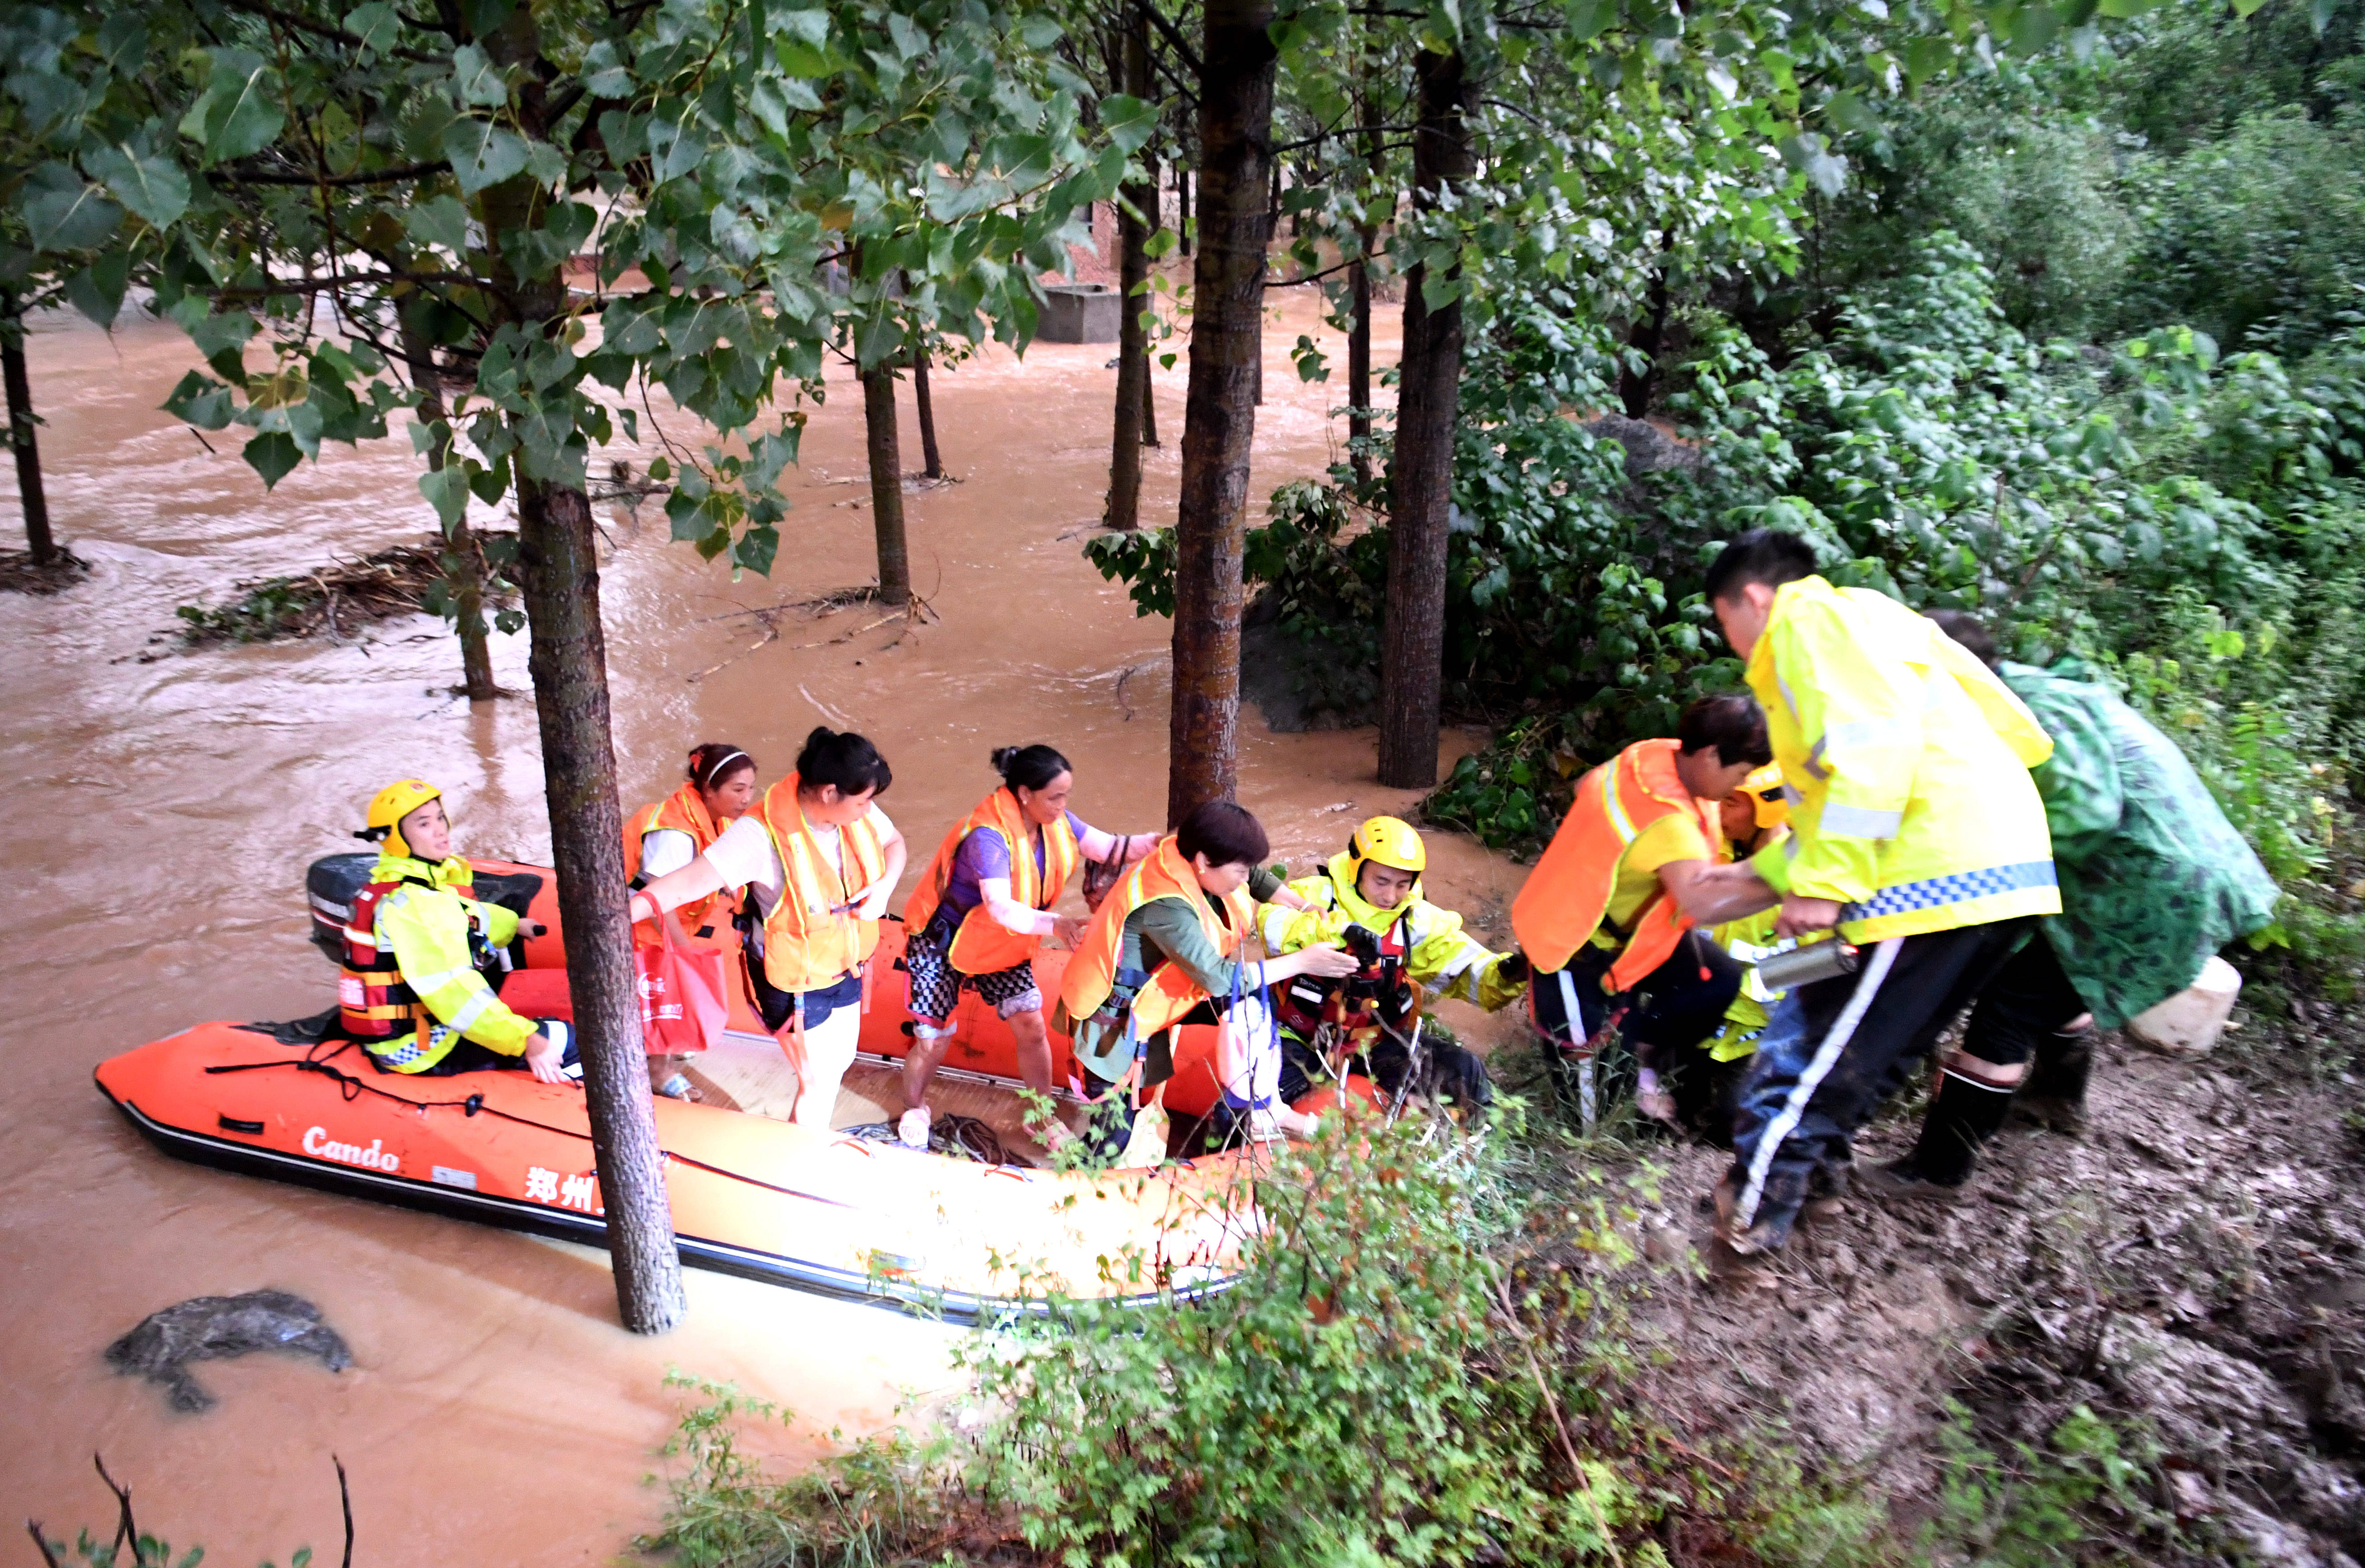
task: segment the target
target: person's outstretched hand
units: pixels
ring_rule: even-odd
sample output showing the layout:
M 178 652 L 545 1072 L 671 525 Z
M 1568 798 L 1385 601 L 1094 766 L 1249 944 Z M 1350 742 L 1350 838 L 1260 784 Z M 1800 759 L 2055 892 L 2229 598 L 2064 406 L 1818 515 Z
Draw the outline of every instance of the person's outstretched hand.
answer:
M 1831 929 L 1838 923 L 1843 905 L 1834 900 L 1787 895 L 1782 900 L 1775 934 L 1781 937 L 1791 937 Z
M 1080 946 L 1087 923 L 1075 917 L 1062 915 L 1055 917 L 1053 938 L 1072 951 Z
M 1299 955 L 1305 961 L 1299 972 L 1319 978 L 1346 978 L 1358 972 L 1361 966 L 1358 959 L 1342 946 L 1332 943 L 1323 943 L 1301 949 Z
M 569 1081 L 563 1069 L 564 1047 L 538 1025 L 524 1051 L 524 1063 L 538 1081 L 547 1083 L 561 1083 Z

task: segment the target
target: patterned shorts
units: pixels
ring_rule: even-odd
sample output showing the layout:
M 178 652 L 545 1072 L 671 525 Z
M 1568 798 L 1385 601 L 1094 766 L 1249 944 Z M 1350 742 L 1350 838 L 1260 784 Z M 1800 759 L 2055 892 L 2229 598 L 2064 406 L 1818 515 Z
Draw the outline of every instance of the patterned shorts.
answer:
M 910 1010 L 914 1017 L 940 1025 L 951 1017 L 961 987 L 973 988 L 1005 1020 L 1018 1014 L 1041 1011 L 1044 1002 L 1030 962 L 976 976 L 955 969 L 944 950 L 923 935 L 913 936 L 906 948 L 903 961 L 909 974 Z

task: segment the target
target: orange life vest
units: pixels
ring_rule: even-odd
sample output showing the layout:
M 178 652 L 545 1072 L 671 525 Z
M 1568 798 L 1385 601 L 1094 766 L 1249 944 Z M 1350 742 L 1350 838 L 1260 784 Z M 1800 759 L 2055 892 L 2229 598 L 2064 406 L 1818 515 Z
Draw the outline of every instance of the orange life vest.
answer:
M 401 975 L 398 958 L 390 945 L 380 946 L 374 924 L 380 902 L 408 884 L 432 891 L 449 890 L 465 899 L 473 897 L 473 873 L 465 858 L 453 857 L 459 869 L 439 883 L 419 876 L 367 884 L 353 895 L 343 931 L 344 956 L 339 980 L 341 1025 L 346 1036 L 364 1041 L 389 1039 L 399 1034 L 418 1033 L 433 1020 Z
M 688 834 L 694 843 L 693 854 L 701 854 L 712 846 L 727 825 L 713 819 L 696 787 L 686 782 L 667 798 L 641 809 L 626 823 L 622 838 L 628 885 L 639 887 L 644 838 L 650 832 L 670 830 Z M 728 898 L 726 892 L 719 891 L 678 906 L 675 912 L 683 930 L 695 933 L 706 925 L 717 903 Z
M 995 790 L 943 842 L 908 903 L 903 916 L 908 935 L 924 932 L 939 908 L 961 846 L 972 832 L 982 830 L 998 834 L 1009 847 L 1011 898 L 1027 908 L 1047 912 L 1055 904 L 1081 860 L 1081 851 L 1064 812 L 1055 823 L 1040 829 L 1044 863 L 1038 873 L 1035 852 L 1037 824 L 1026 817 L 1009 787 Z M 1029 962 L 1042 944 L 1039 935 L 1014 933 L 993 917 L 981 902 L 970 911 L 953 937 L 948 955 L 953 969 L 967 975 L 990 974 Z
M 763 923 L 765 978 L 775 990 L 797 993 L 825 986 L 862 965 L 878 945 L 878 921 L 862 919 L 845 905 L 882 874 L 886 854 L 869 815 L 840 830 L 841 866 L 832 868 L 797 800 L 798 776 L 792 772 L 767 790 L 748 813 L 768 831 L 784 870 L 784 886 Z
M 1669 814 L 1689 811 L 1699 822 L 1706 843 L 1716 844 L 1720 829 L 1709 807 L 1693 799 L 1676 772 L 1677 741 L 1653 738 L 1631 745 L 1581 778 L 1571 810 L 1514 902 L 1511 919 L 1521 947 L 1540 972 L 1561 969 L 1602 927 L 1624 853 L 1643 831 Z M 1663 888 L 1651 895 L 1626 933 L 1621 951 L 1604 983 L 1613 995 L 1630 989 L 1668 958 L 1692 924 Z
M 1065 968 L 1060 1000 L 1070 1019 L 1081 1022 L 1097 1013 L 1116 989 L 1126 921 L 1133 912 L 1157 897 L 1181 898 L 1192 906 L 1211 943 L 1227 958 L 1237 953 L 1255 917 L 1255 904 L 1244 884 L 1225 898 L 1230 924 L 1218 917 L 1172 834 L 1160 839 L 1156 850 L 1122 878 L 1095 913 L 1078 948 Z M 1134 1038 L 1147 1041 L 1210 997 L 1181 965 L 1162 961 L 1139 987 L 1130 1006 Z

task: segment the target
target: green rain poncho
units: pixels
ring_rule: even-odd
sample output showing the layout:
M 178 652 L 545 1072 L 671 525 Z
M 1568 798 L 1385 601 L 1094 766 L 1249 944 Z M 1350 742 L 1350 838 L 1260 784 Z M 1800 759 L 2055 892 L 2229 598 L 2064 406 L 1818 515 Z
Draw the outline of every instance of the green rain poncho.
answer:
M 1997 667 L 2003 683 L 2029 707 L 2055 744 L 2052 757 L 2033 771 L 2048 819 L 2064 910 L 2044 925 L 2065 972 L 2103 1028 L 2111 1028 L 2191 984 L 2207 960 L 2231 939 L 2269 924 L 2280 890 L 2176 745 L 2098 681 L 2090 667 L 2071 658 L 2046 670 L 2006 662 Z

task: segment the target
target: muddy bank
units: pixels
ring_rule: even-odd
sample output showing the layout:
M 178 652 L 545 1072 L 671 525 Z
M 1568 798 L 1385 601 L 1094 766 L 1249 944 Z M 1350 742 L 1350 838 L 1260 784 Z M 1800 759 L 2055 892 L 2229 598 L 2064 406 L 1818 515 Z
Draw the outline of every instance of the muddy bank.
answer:
M 233 1562 L 339 1539 L 331 1450 L 349 1462 L 363 1554 L 376 1563 L 608 1562 L 660 1505 L 643 1483 L 678 1408 L 660 1383 L 668 1366 L 743 1384 L 799 1412 L 791 1450 L 890 1421 L 903 1397 L 944 1389 L 949 1335 L 913 1320 L 691 1271 L 689 1325 L 664 1340 L 635 1340 L 614 1327 L 611 1284 L 600 1254 L 184 1165 L 157 1155 L 112 1115 L 89 1081 L 96 1061 L 200 1020 L 299 1016 L 333 1000 L 333 973 L 307 942 L 300 870 L 315 856 L 347 849 L 365 799 L 390 778 L 420 773 L 447 790 L 463 852 L 544 860 L 548 843 L 532 704 L 454 702 L 458 648 L 436 620 L 398 616 L 347 638 L 214 648 L 142 665 L 136 657 L 180 604 L 220 602 L 233 585 L 413 541 L 433 526 L 404 436 L 297 470 L 266 497 L 251 470 L 154 409 L 194 358 L 178 330 L 128 319 L 112 336 L 51 318 L 29 340 L 53 516 L 90 577 L 53 597 L 0 596 L 0 635 L 15 655 L 0 724 L 0 851 L 17 890 L 0 913 L 1 1051 L 13 1069 L 0 1115 L 0 1238 L 12 1328 L 0 1348 L 17 1439 L 0 1454 L 0 1509 L 65 1529 L 113 1516 L 90 1451 L 139 1491 L 143 1526 Z M 745 612 L 864 584 L 874 576 L 863 486 L 860 398 L 836 396 L 814 413 L 777 574 L 737 580 L 670 543 L 657 507 L 605 511 L 603 580 L 619 758 L 633 806 L 668 789 L 690 744 L 725 739 L 778 775 L 814 723 L 858 727 L 880 742 L 898 775 L 885 805 L 924 852 L 990 787 L 990 746 L 1048 739 L 1079 763 L 1078 810 L 1114 829 L 1152 826 L 1164 807 L 1168 634 L 1082 560 L 1081 539 L 1099 517 L 1114 378 L 1104 345 L 1038 345 L 1023 363 L 994 352 L 934 379 L 946 465 L 961 479 L 910 499 L 913 573 L 939 618 L 918 629 L 871 628 L 864 606 L 792 614 L 768 641 Z M 342 1373 L 265 1355 L 207 1367 L 214 1412 L 178 1417 L 143 1383 L 107 1372 L 103 1347 L 163 1305 L 268 1287 L 313 1301 L 353 1349 Z M 1358 817 L 1410 801 L 1374 785 L 1369 734 L 1277 736 L 1244 722 L 1244 794 L 1295 865 L 1333 853 Z M 1331 388 L 1298 383 L 1284 350 L 1303 331 L 1344 350 L 1294 296 L 1272 328 L 1253 494 L 1329 464 L 1343 435 Z M 1517 874 L 1461 841 L 1437 841 L 1433 887 L 1496 919 Z M 1171 519 L 1185 382 L 1182 365 L 1155 376 L 1165 443 L 1149 461 L 1149 521 Z M 493 638 L 499 684 L 526 689 L 522 637 Z M 18 528 L 12 490 L 0 492 L 0 536 Z
M 2244 1045 L 2222 1061 L 2178 1062 L 2107 1036 L 2083 1136 L 2013 1130 L 1993 1144 L 1964 1202 L 1882 1204 L 1856 1196 L 1836 1220 L 1803 1226 L 1762 1289 L 1735 1289 L 1667 1272 L 1645 1316 L 1673 1362 L 1649 1380 L 1663 1410 L 1687 1411 L 1696 1431 L 1730 1434 L 1758 1422 L 1784 1431 L 1831 1476 L 1868 1481 L 1911 1527 L 1935 1509 L 1949 1398 L 1968 1406 L 1974 1433 L 1991 1453 L 2037 1447 L 2081 1404 L 2158 1449 L 2143 1465 L 2139 1492 L 2185 1531 L 2199 1558 L 2227 1549 L 2266 1562 L 2337 1567 L 2365 1556 L 2365 1168 L 2357 1085 L 2336 1079 L 2318 1087 L 2257 1067 L 2280 1054 L 2272 1022 L 2246 1014 Z M 1727 1161 L 1711 1150 L 1658 1147 L 1666 1202 L 1641 1227 L 1705 1251 L 1710 1221 L 1703 1199 Z M 1857 1140 L 1860 1162 L 1898 1158 L 1919 1129 L 1919 1105 L 1894 1105 Z M 2158 1552 L 2131 1524 L 2125 1551 Z

